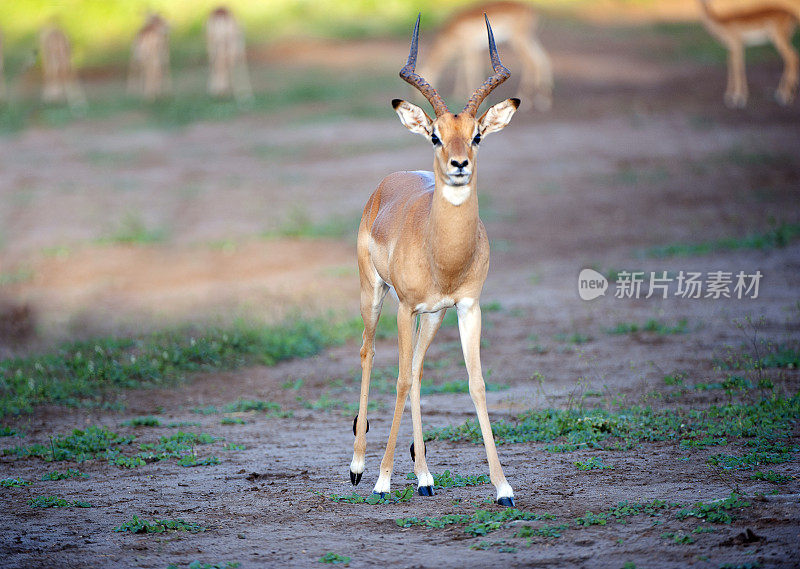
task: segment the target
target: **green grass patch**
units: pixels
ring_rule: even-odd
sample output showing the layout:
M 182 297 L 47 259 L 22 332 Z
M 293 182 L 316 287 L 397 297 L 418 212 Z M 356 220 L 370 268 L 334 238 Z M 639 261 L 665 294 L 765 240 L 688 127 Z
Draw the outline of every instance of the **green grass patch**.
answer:
M 661 534 L 661 537 L 670 541 L 676 544 L 683 545 L 688 545 L 694 543 L 695 539 L 690 535 L 683 532 L 666 532 Z
M 671 325 L 657 319 L 651 318 L 644 323 L 628 322 L 619 323 L 614 327 L 607 330 L 608 333 L 618 335 L 645 332 L 654 333 L 658 335 L 666 335 L 683 334 L 687 332 L 687 319 L 680 319 L 676 324 Z
M 355 504 L 368 504 L 372 505 L 404 502 L 408 502 L 413 498 L 415 490 L 413 486 L 409 485 L 402 489 L 392 491 L 386 498 L 382 498 L 379 494 L 372 494 L 366 497 L 360 496 L 354 492 L 349 495 L 345 495 L 331 494 L 326 497 L 335 502 L 341 502 Z
M 764 355 L 760 362 L 762 367 L 767 368 L 776 368 L 797 369 L 800 365 L 800 348 L 797 346 L 791 346 L 783 345 L 776 348 L 775 350 Z
M 515 537 L 524 538 L 529 538 L 539 537 L 553 539 L 561 537 L 563 531 L 570 528 L 570 524 L 545 524 L 537 528 L 530 526 L 523 526 L 515 535 Z
M 70 468 L 65 472 L 54 470 L 43 475 L 42 474 L 41 480 L 46 481 L 54 481 L 67 479 L 82 478 L 82 479 L 89 478 L 89 475 L 81 472 L 79 470 Z
M 682 243 L 648 248 L 644 252 L 644 256 L 658 258 L 700 256 L 718 252 L 753 249 L 758 250 L 768 250 L 785 247 L 800 236 L 800 223 L 782 223 L 762 233 L 756 233 L 743 237 L 731 237 L 697 243 Z
M 571 334 L 563 333 L 555 334 L 554 338 L 556 341 L 578 345 L 590 342 L 593 338 L 588 335 L 576 332 Z
M 608 465 L 604 465 L 602 458 L 598 457 L 592 457 L 584 461 L 575 461 L 574 464 L 578 470 L 583 471 L 612 469 L 615 467 Z
M 138 417 L 125 421 L 120 424 L 121 426 L 132 427 L 161 427 L 161 420 L 155 417 L 151 416 L 147 416 L 145 417 Z
M 178 465 L 185 467 L 212 466 L 218 465 L 221 461 L 218 457 L 212 455 L 201 459 L 194 455 L 190 454 L 181 457 L 178 461 Z
M 352 559 L 348 556 L 340 555 L 333 552 L 328 552 L 319 558 L 319 562 L 323 563 L 334 564 L 349 564 Z
M 187 329 L 162 332 L 139 338 L 105 338 L 64 344 L 53 353 L 0 361 L 0 416 L 29 412 L 37 405 L 48 403 L 75 406 L 102 405 L 114 390 L 178 384 L 191 372 L 231 369 L 247 365 L 272 365 L 286 359 L 310 356 L 355 334 L 354 323 L 333 324 L 324 320 L 295 319 L 278 325 L 258 327 L 241 324 L 228 328 L 207 329 L 197 334 Z
M 787 436 L 800 417 L 800 393 L 790 397 L 774 395 L 752 403 L 732 403 L 704 408 L 654 409 L 650 407 L 633 407 L 612 411 L 604 409 L 556 409 L 532 410 L 518 415 L 515 420 L 497 420 L 491 425 L 497 444 L 532 442 L 559 443 L 546 446 L 547 451 L 566 452 L 584 448 L 607 449 L 630 449 L 643 442 L 674 441 L 684 448 L 701 448 L 728 444 L 730 439 L 740 438 L 759 446 L 755 450 L 762 453 L 795 452 L 793 445 L 777 451 L 774 445 Z M 466 441 L 482 445 L 482 435 L 477 421 L 471 419 L 460 425 L 443 427 L 426 431 L 424 435 L 426 440 Z
M 237 417 L 223 417 L 220 422 L 221 425 L 242 425 L 247 423 L 244 419 Z
M 397 525 L 404 528 L 418 526 L 439 529 L 455 524 L 464 526 L 464 532 L 472 536 L 481 536 L 500 529 L 517 520 L 533 520 L 554 519 L 551 514 L 539 514 L 523 511 L 513 508 L 509 508 L 499 511 L 478 510 L 471 514 L 451 514 L 440 516 L 420 518 L 415 517 L 395 519 Z
M 752 505 L 737 494 L 733 492 L 728 498 L 710 503 L 706 503 L 698 502 L 691 507 L 680 510 L 677 514 L 677 518 L 682 520 L 690 517 L 694 517 L 702 520 L 708 523 L 723 524 L 729 524 L 736 519 L 737 511 Z
M 3 456 L 36 457 L 49 461 L 67 461 L 80 462 L 97 458 L 107 458 L 119 452 L 119 448 L 131 444 L 135 437 L 119 435 L 103 427 L 92 425 L 83 430 L 74 429 L 70 435 L 64 436 L 58 435 L 52 438 L 49 445 L 37 444 L 26 446 L 19 446 L 3 450 Z
M 23 435 L 20 432 L 13 428 L 9 426 L 0 427 L 0 437 L 21 436 Z
M 222 411 L 227 413 L 236 412 L 263 411 L 280 411 L 281 407 L 280 404 L 274 402 L 261 400 L 246 400 L 240 399 L 235 402 L 230 403 L 223 406 Z
M 71 501 L 55 496 L 40 496 L 30 499 L 28 503 L 31 508 L 60 508 L 64 507 L 71 508 L 75 507 L 82 508 L 89 508 L 94 506 L 92 504 L 82 501 L 77 500 Z
M 21 487 L 32 484 L 32 483 L 21 478 L 6 478 L 0 480 L 0 487 L 4 488 L 8 488 Z
M 491 483 L 488 475 L 471 475 L 463 476 L 456 473 L 451 473 L 448 469 L 441 473 L 432 473 L 434 481 L 434 488 L 445 488 L 475 486 Z M 416 475 L 413 473 L 408 473 L 405 479 L 412 480 L 416 480 Z
M 165 533 L 171 531 L 186 531 L 192 533 L 196 533 L 205 531 L 206 527 L 194 522 L 187 522 L 182 519 L 169 519 L 155 520 L 152 522 L 134 515 L 130 520 L 115 528 L 115 532 L 127 532 L 140 534 L 151 533 Z
M 194 560 L 187 565 L 187 569 L 237 569 L 242 564 L 239 562 L 224 562 L 210 563 L 202 562 L 198 560 Z M 166 569 L 179 569 L 179 566 L 175 564 L 169 564 Z
M 469 382 L 466 380 L 455 380 L 446 382 L 439 384 L 434 384 L 432 380 L 422 380 L 420 389 L 421 395 L 429 395 L 445 393 L 469 393 Z M 492 391 L 500 391 L 508 389 L 509 385 L 500 384 L 486 381 L 485 386 L 487 392 Z
M 769 471 L 765 473 L 761 471 L 758 471 L 749 477 L 754 480 L 761 480 L 769 482 L 776 484 L 785 484 L 792 480 L 793 477 L 774 472 L 773 470 L 769 470 Z
M 223 450 L 230 451 L 242 450 L 246 450 L 246 446 L 244 444 L 226 443 L 227 444 L 223 445 Z

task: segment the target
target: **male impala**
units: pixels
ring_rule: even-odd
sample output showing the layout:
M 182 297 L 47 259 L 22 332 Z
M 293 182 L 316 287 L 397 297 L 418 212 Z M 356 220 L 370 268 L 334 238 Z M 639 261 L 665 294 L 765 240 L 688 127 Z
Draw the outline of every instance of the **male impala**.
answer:
M 787 8 L 767 3 L 756 7 L 740 8 L 721 15 L 709 6 L 709 0 L 699 0 L 703 11 L 703 22 L 711 33 L 724 44 L 728 51 L 728 78 L 724 101 L 728 107 L 742 108 L 746 105 L 748 97 L 745 68 L 744 48 L 749 45 L 757 45 L 772 42 L 784 61 L 784 71 L 778 88 L 775 94 L 776 100 L 783 105 L 788 105 L 794 100 L 798 85 L 798 55 L 792 45 L 792 37 L 798 22 L 798 15 Z
M 252 90 L 247 70 L 244 33 L 230 10 L 225 7 L 219 7 L 210 14 L 206 24 L 206 35 L 210 72 L 209 76 L 208 91 L 211 96 L 216 97 L 233 94 L 238 101 L 252 99 Z
M 391 101 L 402 123 L 412 132 L 424 136 L 434 147 L 434 171 L 397 172 L 385 177 L 366 204 L 358 231 L 357 248 L 364 330 L 361 352 L 362 380 L 358 415 L 354 420 L 354 453 L 350 468 L 351 483 L 358 484 L 365 469 L 368 394 L 374 350 L 374 338 L 383 300 L 390 287 L 394 289 L 400 302 L 397 312 L 399 357 L 396 404 L 388 442 L 373 492 L 385 497 L 390 490 L 395 446 L 406 398 L 410 390 L 414 443 L 411 450 L 420 495 L 432 496 L 434 481 L 426 465 L 425 452 L 413 452 L 424 447 L 420 409 L 420 383 L 424 356 L 448 308 L 457 308 L 460 336 L 469 379 L 469 391 L 475 405 L 489 463 L 491 481 L 496 488 L 499 505 L 514 506 L 513 490 L 505 478 L 498 459 L 488 415 L 479 353 L 481 325 L 480 296 L 489 266 L 489 243 L 479 215 L 476 188 L 476 156 L 482 137 L 505 128 L 521 101 L 510 98 L 488 109 L 479 119 L 475 116 L 483 100 L 511 74 L 500 62 L 489 21 L 485 18 L 494 73 L 475 91 L 462 111 L 453 115 L 435 89 L 415 72 L 419 27 L 419 16 L 414 29 L 407 65 L 401 71 L 399 76 L 419 90 L 433 106 L 436 119 L 431 119 L 421 108 L 402 100 Z M 421 320 L 416 331 L 415 316 Z
M 170 87 L 169 62 L 169 27 L 166 21 L 159 14 L 151 13 L 147 17 L 143 25 L 135 37 L 132 48 L 128 85 L 130 91 L 141 95 L 146 99 L 152 101 L 165 93 Z
M 43 101 L 49 103 L 60 102 L 66 100 L 72 108 L 85 105 L 85 98 L 71 62 L 71 48 L 69 40 L 63 31 L 57 27 L 51 26 L 41 31 L 40 38 L 40 44 L 44 82 L 42 96 Z
M 428 78 L 435 85 L 446 65 L 452 62 L 457 69 L 455 93 L 468 95 L 473 87 L 479 80 L 481 62 L 485 52 L 482 36 L 485 12 L 493 23 L 493 32 L 498 43 L 508 42 L 519 58 L 522 68 L 519 89 L 520 95 L 527 103 L 532 102 L 537 110 L 547 110 L 551 107 L 553 82 L 551 62 L 546 52 L 537 38 L 538 15 L 531 5 L 519 2 L 502 1 L 481 4 L 456 13 L 443 25 L 432 47 L 426 63 L 420 70 L 420 74 Z

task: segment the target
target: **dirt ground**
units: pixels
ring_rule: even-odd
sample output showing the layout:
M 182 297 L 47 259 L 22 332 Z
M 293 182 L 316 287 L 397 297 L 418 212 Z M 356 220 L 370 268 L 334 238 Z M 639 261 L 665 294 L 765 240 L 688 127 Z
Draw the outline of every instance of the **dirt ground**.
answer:
M 682 242 L 693 243 L 766 231 L 773 222 L 800 222 L 800 105 L 782 109 L 771 99 L 781 71 L 777 58 L 755 63 L 750 69 L 751 103 L 741 112 L 722 107 L 725 66 L 680 58 L 678 39 L 608 27 L 545 27 L 542 40 L 552 53 L 557 80 L 555 105 L 552 112 L 519 114 L 505 132 L 488 138 L 480 155 L 479 192 L 485 197 L 481 211 L 492 242 L 492 264 L 482 300 L 500 307 L 485 313 L 483 367 L 489 380 L 509 389 L 488 393 L 491 417 L 511 419 L 522 410 L 624 402 L 668 406 L 664 375 L 682 370 L 693 383 L 718 381 L 723 375 L 712 365 L 726 345 L 739 349 L 747 340 L 732 322 L 747 315 L 766 320 L 758 334 L 772 342 L 796 341 L 800 325 L 800 245 L 661 259 L 644 256 L 646 247 Z M 559 523 L 627 501 L 709 502 L 727 497 L 736 486 L 753 501 L 734 521 L 683 545 L 661 537 L 664 532 L 691 531 L 699 523 L 665 514 L 657 526 L 649 516 L 564 532 L 558 539 L 517 539 L 515 524 L 482 537 L 470 537 L 458 525 L 440 530 L 398 527 L 394 520 L 500 508 L 482 501 L 495 493 L 490 485 L 439 490 L 436 496 L 387 505 L 336 503 L 324 496 L 352 492 L 347 472 L 352 452 L 352 413 L 338 409 L 309 409 L 300 402 L 326 397 L 357 402 L 358 344 L 353 341 L 312 358 L 218 374 L 201 374 L 183 388 L 125 392 L 123 412 L 49 407 L 3 421 L 27 436 L 2 440 L 2 447 L 48 441 L 50 436 L 97 423 L 149 443 L 172 429 L 120 426 L 131 417 L 155 414 L 164 422 L 198 422 L 190 430 L 209 433 L 245 448 L 226 452 L 219 441 L 198 452 L 222 457 L 220 465 L 183 469 L 172 460 L 124 470 L 96 460 L 77 465 L 90 479 L 39 482 L 43 473 L 76 465 L 1 457 L 0 477 L 24 477 L 34 485 L 1 490 L 0 549 L 3 567 L 164 567 L 197 559 L 209 563 L 240 562 L 242 567 L 313 566 L 328 551 L 351 557 L 350 567 L 620 567 L 629 562 L 638 567 L 797 567 L 800 563 L 799 459 L 770 466 L 793 479 L 780 486 L 750 479 L 751 472 L 716 472 L 705 463 L 712 450 L 688 450 L 667 442 L 642 444 L 632 451 L 545 452 L 539 442 L 501 445 L 500 458 L 521 510 L 555 514 Z M 0 140 L 3 297 L 33 306 L 39 326 L 34 346 L 69 337 L 133 330 L 187 320 L 225 322 L 239 316 L 276 320 L 291 307 L 356 314 L 358 298 L 353 239 L 269 239 L 259 238 L 299 211 L 315 223 L 353 219 L 382 176 L 397 169 L 428 169 L 431 150 L 398 123 L 388 107 L 385 118 L 315 121 L 260 115 L 172 130 L 126 129 L 123 119 L 73 124 L 61 130 L 30 130 Z M 612 293 L 587 303 L 577 295 L 577 275 L 584 266 L 606 270 L 762 272 L 758 299 L 618 299 Z M 376 368 L 382 371 L 371 396 L 379 407 L 370 414 L 366 472 L 357 492 L 370 492 L 390 427 L 396 343 L 388 338 L 377 345 Z M 482 445 L 431 441 L 427 461 L 433 473 L 488 474 Z M 465 378 L 456 328 L 442 328 L 429 353 L 425 376 L 439 382 Z M 435 394 L 422 398 L 426 428 L 460 424 L 475 414 L 468 394 Z M 220 414 L 196 414 L 192 408 L 229 403 L 240 398 L 278 401 L 293 417 L 243 413 L 244 424 L 222 425 Z M 182 518 L 206 525 L 205 532 L 133 535 L 112 530 L 135 514 L 148 518 Z M 169 234 L 156 244 L 98 243 L 130 218 Z M 645 322 L 652 317 L 671 324 L 687 319 L 686 334 L 608 334 L 620 322 Z M 393 489 L 402 488 L 412 467 L 406 448 L 412 434 L 407 416 L 398 441 Z M 95 508 L 29 508 L 28 499 L 45 493 L 91 502 Z M 397 42 L 376 51 L 377 66 L 402 61 L 405 46 Z M 614 469 L 580 472 L 573 462 L 601 455 Z M 689 406 L 727 399 L 721 392 L 688 395 L 678 403 Z M 798 372 L 788 369 L 775 378 L 780 390 L 797 392 Z M 470 548 L 486 540 L 511 547 Z M 749 528 L 758 539 L 739 538 Z M 397 95 L 408 96 L 398 79 Z

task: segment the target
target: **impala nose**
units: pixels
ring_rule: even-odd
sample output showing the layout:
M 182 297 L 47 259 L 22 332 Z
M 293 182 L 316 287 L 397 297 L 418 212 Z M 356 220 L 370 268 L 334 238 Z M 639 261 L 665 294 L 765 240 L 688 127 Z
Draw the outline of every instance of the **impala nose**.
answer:
M 456 160 L 451 160 L 451 162 L 450 162 L 452 166 L 458 169 L 462 169 L 466 167 L 468 165 L 469 161 L 465 159 L 461 163 Z

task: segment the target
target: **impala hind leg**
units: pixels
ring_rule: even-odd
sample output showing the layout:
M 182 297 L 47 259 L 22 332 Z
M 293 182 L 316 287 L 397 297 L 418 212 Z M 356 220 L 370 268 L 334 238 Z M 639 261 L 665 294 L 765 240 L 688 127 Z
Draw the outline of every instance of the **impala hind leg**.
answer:
M 730 108 L 743 108 L 747 105 L 748 93 L 744 53 L 744 45 L 738 41 L 731 40 L 728 44 L 729 53 L 728 60 L 728 84 L 725 95 L 725 104 Z
M 799 73 L 798 68 L 800 64 L 797 53 L 794 49 L 791 42 L 791 37 L 795 27 L 793 26 L 786 30 L 773 30 L 771 34 L 773 43 L 784 61 L 784 71 L 778 88 L 775 94 L 776 99 L 780 104 L 785 106 L 791 104 L 794 100 L 798 85 Z
M 497 503 L 504 506 L 514 507 L 514 501 L 513 490 L 506 480 L 499 461 L 486 406 L 485 385 L 482 375 L 480 356 L 481 313 L 478 301 L 467 300 L 457 303 L 458 321 L 462 347 L 469 378 L 469 390 L 476 410 L 490 469 L 490 479 L 497 492 Z
M 383 301 L 388 290 L 388 286 L 379 279 L 374 282 L 362 282 L 361 295 L 361 312 L 364 325 L 363 339 L 360 354 L 361 358 L 362 376 L 358 415 L 355 417 L 353 427 L 355 437 L 354 452 L 350 467 L 350 480 L 353 485 L 357 485 L 361 480 L 365 467 L 366 435 L 368 428 L 367 412 L 370 378 L 374 353 L 374 337 Z
M 395 447 L 400 424 L 407 396 L 411 386 L 411 369 L 413 342 L 414 338 L 413 325 L 414 316 L 410 307 L 400 302 L 397 315 L 399 356 L 399 370 L 397 384 L 396 404 L 389 436 L 385 452 L 380 467 L 380 474 L 372 493 L 386 497 L 390 490 Z
M 411 367 L 412 382 L 410 395 L 414 441 L 411 449 L 414 462 L 414 469 L 418 482 L 418 491 L 420 495 L 427 496 L 433 495 L 433 478 L 428 469 L 426 462 L 425 444 L 423 440 L 420 403 L 421 381 L 424 357 L 443 320 L 446 311 L 442 310 L 435 313 L 424 313 L 420 315 L 420 324 L 415 343 Z M 420 452 L 415 452 L 415 449 L 424 449 Z

